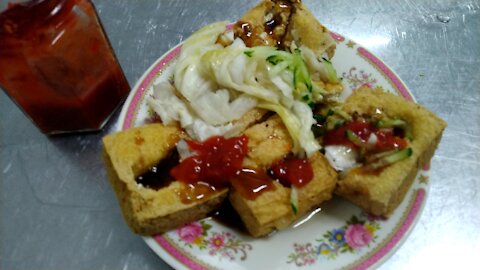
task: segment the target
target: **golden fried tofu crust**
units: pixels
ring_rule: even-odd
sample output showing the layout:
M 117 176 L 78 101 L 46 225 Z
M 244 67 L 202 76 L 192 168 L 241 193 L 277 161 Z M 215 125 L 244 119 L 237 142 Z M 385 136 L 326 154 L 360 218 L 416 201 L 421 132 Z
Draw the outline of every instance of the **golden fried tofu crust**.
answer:
M 229 197 L 230 202 L 241 218 L 247 230 L 252 236 L 257 237 L 263 236 L 268 234 L 275 230 L 280 230 L 289 226 L 295 217 L 293 214 L 290 204 L 290 189 L 284 187 L 280 184 L 276 182 L 272 182 L 275 186 L 275 190 L 264 192 L 254 200 L 252 200 L 242 197 L 242 195 L 233 188 L 231 189 Z
M 337 182 L 337 173 L 330 165 L 328 161 L 324 156 L 324 155 L 318 152 L 311 156 L 309 159 L 311 165 L 314 173 L 313 179 L 303 187 L 297 188 L 298 202 L 298 211 L 297 216 L 301 216 L 306 214 L 318 206 L 323 202 L 331 199 Z
M 250 234 L 255 237 L 266 235 L 275 230 L 280 230 L 286 228 L 294 221 L 314 208 L 324 201 L 331 198 L 336 184 L 337 174 L 331 167 L 325 157 L 321 153 L 317 153 L 308 158 L 314 172 L 314 178 L 306 185 L 297 189 L 298 199 L 298 211 L 295 215 L 292 209 L 290 198 L 291 188 L 283 186 L 274 181 L 275 190 L 266 191 L 253 200 L 243 197 L 233 186 L 230 191 L 229 200 L 240 216 Z M 244 167 L 260 170 L 265 170 L 274 163 L 282 159 L 290 153 L 292 148 L 292 141 L 283 123 L 278 115 L 274 115 L 264 122 L 255 125 L 244 132 L 249 138 L 248 147 L 249 151 L 244 161 Z
M 241 37 L 249 47 L 260 46 L 273 46 L 283 48 L 290 48 L 292 42 L 295 42 L 298 47 L 303 46 L 307 47 L 313 51 L 318 57 L 323 57 L 323 53 L 326 52 L 329 58 L 333 57 L 336 48 L 336 44 L 330 33 L 300 1 L 274 0 L 264 0 L 246 13 L 242 17 L 234 27 L 235 36 Z
M 330 34 L 329 30 L 318 21 L 315 17 L 302 3 L 295 4 L 295 11 L 292 13 L 288 35 L 292 35 L 291 39 L 295 41 L 299 47 L 303 45 L 307 47 L 316 53 L 317 57 L 322 57 L 322 52 L 327 52 L 328 57 L 332 58 L 335 51 L 336 45 L 335 41 Z
M 180 129 L 174 126 L 165 126 L 161 124 L 150 124 L 107 135 L 103 139 L 103 156 L 109 180 L 114 189 L 121 207 L 125 220 L 134 232 L 145 235 L 158 234 L 205 217 L 209 213 L 219 207 L 228 194 L 226 189 L 212 192 L 207 199 L 185 203 L 182 199 L 182 191 L 186 185 L 174 180 L 167 186 L 156 190 L 138 185 L 135 178 L 142 174 L 165 158 L 174 147 L 176 143 L 182 136 Z
M 388 117 L 404 119 L 412 129 L 413 137 L 410 146 L 414 153 L 408 158 L 390 165 L 375 173 L 366 173 L 360 168 L 354 169 L 347 173 L 345 177 L 339 179 L 338 186 L 335 192 L 353 202 L 372 214 L 388 217 L 401 202 L 416 176 L 419 169 L 430 160 L 441 138 L 442 133 L 446 126 L 445 122 L 434 114 L 420 105 L 390 93 L 384 92 L 381 88 L 373 89 L 365 87 L 357 90 L 348 98 L 343 106 L 343 110 L 350 114 L 373 115 L 380 111 Z
M 244 133 L 249 139 L 247 156 L 244 161 L 244 167 L 255 169 L 259 168 L 263 169 L 271 165 L 291 152 L 293 144 L 289 134 L 282 121 L 278 115 L 274 115 L 267 120 L 261 123 L 255 125 L 244 131 Z

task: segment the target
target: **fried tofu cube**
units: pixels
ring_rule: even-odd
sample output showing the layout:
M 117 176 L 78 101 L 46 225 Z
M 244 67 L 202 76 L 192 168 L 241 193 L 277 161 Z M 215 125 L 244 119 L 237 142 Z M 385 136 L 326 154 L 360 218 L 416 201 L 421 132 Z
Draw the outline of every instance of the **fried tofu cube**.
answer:
M 298 211 L 297 216 L 300 217 L 308 213 L 312 210 L 317 207 L 323 202 L 331 199 L 337 182 L 337 173 L 330 165 L 328 161 L 324 156 L 324 155 L 318 152 L 311 156 L 309 159 L 311 165 L 314 173 L 313 179 L 303 187 L 297 188 L 298 204 Z
M 301 188 L 297 188 L 298 200 L 298 211 L 296 215 L 293 211 L 290 201 L 291 188 L 285 187 L 279 183 L 273 182 L 275 189 L 265 191 L 253 200 L 245 197 L 233 185 L 230 191 L 229 199 L 232 205 L 241 218 L 250 234 L 255 237 L 266 235 L 275 230 L 280 230 L 285 228 L 302 215 L 307 213 L 322 202 L 331 198 L 336 182 L 337 177 L 336 173 L 330 166 L 328 162 L 321 153 L 315 153 L 309 160 L 312 166 L 314 172 L 314 176 L 313 180 Z M 244 162 L 245 167 L 258 170 L 265 170 L 275 162 L 282 159 L 290 153 L 292 148 L 292 141 L 283 123 L 276 114 L 266 121 L 253 126 L 245 131 L 245 135 L 249 137 L 249 151 Z
M 247 230 L 252 236 L 257 237 L 266 235 L 275 230 L 280 230 L 289 226 L 294 219 L 293 211 L 290 205 L 290 189 L 284 187 L 280 184 L 276 182 L 273 182 L 276 190 L 264 192 L 254 200 L 251 200 L 242 196 L 240 192 L 232 188 L 230 192 L 229 199 L 231 204 L 242 220 Z
M 392 164 L 375 173 L 365 173 L 361 167 L 350 170 L 346 175 L 339 180 L 335 193 L 353 202 L 371 214 L 388 217 L 403 199 L 415 178 L 420 168 L 430 160 L 441 138 L 446 123 L 431 112 L 420 105 L 406 100 L 399 96 L 385 92 L 381 88 L 373 89 L 364 87 L 357 90 L 348 98 L 343 106 L 343 110 L 349 114 L 368 115 L 374 115 L 380 112 L 390 118 L 399 118 L 404 120 L 411 128 L 413 139 L 410 144 L 413 152 L 410 157 Z
M 228 194 L 227 189 L 211 190 L 206 198 L 201 200 L 185 200 L 185 193 L 189 193 L 189 186 L 180 182 L 171 180 L 163 187 L 156 189 L 145 187 L 136 183 L 136 178 L 144 173 L 151 167 L 157 164 L 168 156 L 182 136 L 181 130 L 174 126 L 165 126 L 161 124 L 150 124 L 107 135 L 103 139 L 103 155 L 109 180 L 115 191 L 126 222 L 135 233 L 146 235 L 158 234 L 205 217 L 211 212 L 219 207 Z

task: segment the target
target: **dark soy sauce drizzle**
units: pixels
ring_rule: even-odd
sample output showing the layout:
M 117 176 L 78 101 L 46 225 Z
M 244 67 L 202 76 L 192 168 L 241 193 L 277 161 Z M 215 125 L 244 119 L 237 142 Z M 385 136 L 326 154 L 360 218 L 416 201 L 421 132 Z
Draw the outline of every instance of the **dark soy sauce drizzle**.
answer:
M 147 172 L 137 177 L 136 178 L 136 182 L 147 188 L 158 190 L 169 185 L 174 180 L 169 174 L 171 169 L 179 163 L 179 155 L 176 148 L 172 151 L 163 159 L 156 165 L 149 168 Z

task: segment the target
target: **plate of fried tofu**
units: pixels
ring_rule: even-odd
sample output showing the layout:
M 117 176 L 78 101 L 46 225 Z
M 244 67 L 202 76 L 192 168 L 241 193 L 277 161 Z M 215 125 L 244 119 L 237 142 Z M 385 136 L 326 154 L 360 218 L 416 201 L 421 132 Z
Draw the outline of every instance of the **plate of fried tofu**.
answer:
M 377 267 L 406 239 L 425 206 L 429 183 L 429 164 L 447 124 L 426 108 L 417 104 L 405 85 L 387 65 L 356 42 L 325 28 L 300 1 L 265 0 L 261 2 L 234 23 L 217 22 L 202 27 L 186 40 L 159 58 L 145 73 L 133 89 L 121 112 L 117 131 L 103 138 L 103 155 L 109 180 L 115 192 L 126 223 L 134 233 L 139 234 L 158 255 L 175 269 L 364 269 Z

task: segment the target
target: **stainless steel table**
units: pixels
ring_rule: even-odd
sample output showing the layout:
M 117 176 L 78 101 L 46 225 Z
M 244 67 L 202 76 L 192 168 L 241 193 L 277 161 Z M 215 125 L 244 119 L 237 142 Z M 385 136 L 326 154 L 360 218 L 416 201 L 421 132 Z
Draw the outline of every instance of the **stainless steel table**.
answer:
M 419 102 L 432 110 L 449 123 L 432 163 L 430 193 L 422 216 L 406 241 L 381 269 L 424 268 L 477 268 L 480 251 L 480 13 L 480 1 L 420 1 L 400 0 L 355 2 L 350 0 L 322 1 L 305 0 L 306 4 L 321 21 L 332 30 L 356 40 L 386 62 L 405 82 Z M 116 118 L 100 133 L 50 137 L 41 134 L 1 90 L 0 93 L 0 269 L 160 269 L 169 268 L 139 237 L 130 232 L 123 220 L 113 192 L 107 181 L 100 156 L 101 137 L 113 129 Z M 94 1 L 114 49 L 132 87 L 150 64 L 170 48 L 186 38 L 201 25 L 220 20 L 235 20 L 257 1 L 130 1 L 126 0 L 114 1 L 99 0 Z M 5 8 L 7 0 L 1 0 L 0 8 Z

